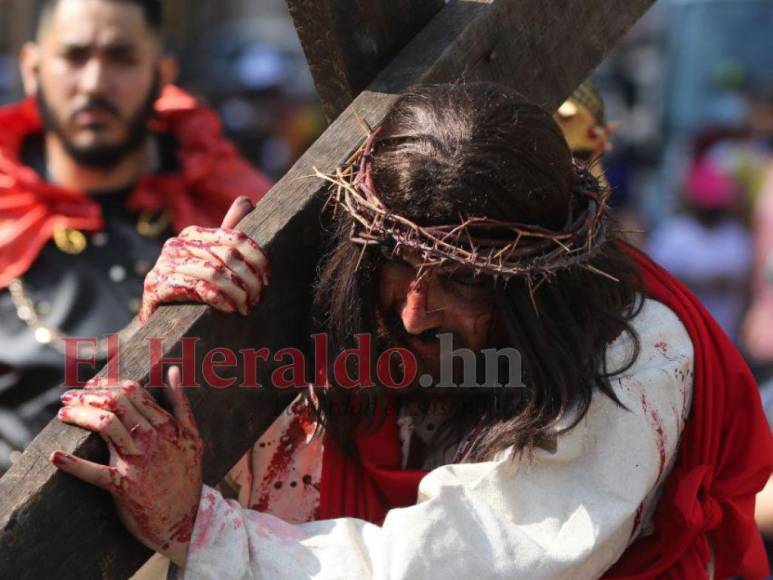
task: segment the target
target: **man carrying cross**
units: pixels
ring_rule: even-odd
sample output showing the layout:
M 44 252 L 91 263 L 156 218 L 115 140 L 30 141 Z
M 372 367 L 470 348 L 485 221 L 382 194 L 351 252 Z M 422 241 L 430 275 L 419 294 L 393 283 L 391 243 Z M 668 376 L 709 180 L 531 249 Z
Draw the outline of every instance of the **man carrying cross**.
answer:
M 234 472 L 240 504 L 201 484 L 201 442 L 176 369 L 169 372 L 171 415 L 136 384 L 99 384 L 66 394 L 60 419 L 99 432 L 112 450 L 109 468 L 57 451 L 51 460 L 63 470 L 112 492 L 125 525 L 139 540 L 185 569 L 185 578 L 432 578 L 555 578 L 762 575 L 768 571 L 753 517 L 753 497 L 769 477 L 773 449 L 754 384 L 738 353 L 690 293 L 647 258 L 619 242 L 603 190 L 586 170 L 574 163 L 560 131 L 549 115 L 499 84 L 433 85 L 404 94 L 352 163 L 331 177 L 335 212 L 329 250 L 316 281 L 313 327 L 328 336 L 331 361 L 369 335 L 379 352 L 400 348 L 410 353 L 422 379 L 399 390 L 348 382 L 373 361 L 363 360 L 327 377 L 329 387 L 302 394 L 263 436 Z M 246 310 L 258 299 L 266 280 L 265 258 L 246 235 L 231 229 L 250 207 L 244 202 L 233 206 L 221 229 L 190 228 L 169 244 L 145 283 L 144 316 L 162 302 L 197 299 L 229 312 Z M 454 369 L 459 389 L 437 388 L 445 357 L 441 338 L 450 335 L 455 346 L 473 352 L 513 347 L 521 354 L 523 387 L 470 386 L 463 369 Z M 404 360 L 391 371 L 405 377 L 411 365 Z M 439 400 L 447 412 L 439 417 L 429 409 Z

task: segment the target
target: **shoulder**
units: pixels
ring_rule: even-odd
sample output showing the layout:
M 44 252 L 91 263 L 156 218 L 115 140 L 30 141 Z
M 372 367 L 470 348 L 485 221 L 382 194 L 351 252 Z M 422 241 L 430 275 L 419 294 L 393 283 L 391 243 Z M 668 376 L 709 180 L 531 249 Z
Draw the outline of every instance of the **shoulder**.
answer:
M 611 378 L 613 388 L 623 404 L 630 408 L 635 407 L 641 412 L 651 416 L 653 412 L 661 416 L 670 415 L 676 420 L 674 425 L 679 433 L 688 414 L 692 396 L 693 380 L 694 346 L 687 330 L 679 318 L 669 307 L 655 300 L 645 298 L 639 313 L 631 322 L 631 327 L 638 340 L 639 351 L 630 367 L 624 368 L 634 354 L 634 337 L 627 333 L 621 334 L 607 349 L 607 368 L 609 372 L 622 371 Z
M 10 155 L 12 159 L 16 157 L 24 139 L 29 136 L 42 131 L 42 127 L 36 104 L 33 99 L 25 99 L 25 100 L 0 107 L 0 154 Z
M 691 367 L 694 356 L 693 343 L 683 323 L 671 309 L 662 303 L 652 299 L 644 298 L 640 311 L 631 321 L 631 327 L 639 341 L 639 351 L 631 367 L 623 373 L 631 374 L 653 367 L 670 367 L 687 364 Z M 625 332 L 607 346 L 607 368 L 611 371 L 624 367 L 634 354 L 635 337 Z
M 608 372 L 623 369 L 610 378 L 612 389 L 626 409 L 619 409 L 620 426 L 630 429 L 635 424 L 639 426 L 629 436 L 636 432 L 638 437 L 651 440 L 657 451 L 657 482 L 661 481 L 667 475 L 691 407 L 693 384 L 694 347 L 686 328 L 675 313 L 665 305 L 652 299 L 645 299 L 640 312 L 631 322 L 632 329 L 638 338 L 639 352 L 630 367 L 624 368 L 633 355 L 634 339 L 630 334 L 624 333 L 609 345 L 607 352 Z M 607 409 L 611 409 L 608 402 L 601 403 L 598 399 L 610 399 L 596 395 L 593 404 L 600 404 Z
M 685 327 L 673 311 L 658 301 L 645 298 L 639 313 L 630 323 L 639 343 L 639 351 L 632 364 L 628 365 L 635 353 L 635 339 L 625 332 L 608 346 L 606 355 L 611 387 L 620 404 L 601 392 L 595 392 L 585 416 L 569 430 L 571 413 L 560 422 L 556 451 L 540 450 L 537 454 L 543 464 L 578 465 L 577 469 L 597 487 L 597 501 L 612 494 L 627 506 L 628 523 L 636 532 L 642 517 L 646 519 L 654 505 L 657 487 L 667 476 L 675 460 L 679 442 L 691 407 L 693 378 L 693 344 Z
M 595 392 L 588 410 L 580 422 L 576 424 L 576 408 L 567 413 L 556 426 L 564 445 L 564 453 L 571 455 L 592 452 L 609 459 L 611 451 L 632 457 L 651 456 L 652 449 L 656 449 L 653 462 L 662 476 L 663 465 L 659 465 L 663 453 L 675 449 L 690 410 L 693 382 L 693 344 L 685 327 L 674 312 L 662 303 L 645 298 L 639 313 L 630 323 L 633 334 L 625 332 L 607 346 L 606 365 L 611 388 L 620 404 L 601 392 Z M 600 433 L 605 434 L 603 445 L 596 450 Z M 593 442 L 591 447 L 583 450 L 588 441 L 581 443 L 588 436 Z M 639 348 L 637 355 L 635 348 L 637 340 Z

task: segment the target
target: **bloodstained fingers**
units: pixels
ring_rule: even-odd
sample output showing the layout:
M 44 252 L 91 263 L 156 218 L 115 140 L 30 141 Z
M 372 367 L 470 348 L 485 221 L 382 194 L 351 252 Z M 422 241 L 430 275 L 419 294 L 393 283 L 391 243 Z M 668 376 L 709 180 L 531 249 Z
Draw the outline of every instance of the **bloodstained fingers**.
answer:
M 182 240 L 193 241 L 208 245 L 219 245 L 237 248 L 243 254 L 245 261 L 259 271 L 266 269 L 268 265 L 266 257 L 258 244 L 245 233 L 234 229 L 218 228 L 187 228 L 180 234 L 179 239 Z
M 233 313 L 238 311 L 238 306 L 228 295 L 220 291 L 218 287 L 211 283 L 203 280 L 197 280 L 195 290 L 200 302 L 204 303 L 220 311 L 228 313 Z
M 159 288 L 163 280 L 159 275 L 157 264 L 148 274 L 144 280 L 142 302 L 141 308 L 139 314 L 140 323 L 144 324 L 155 311 L 160 303 L 159 294 Z
M 205 262 L 228 277 L 234 284 L 245 292 L 244 298 L 239 298 L 238 303 L 243 314 L 246 314 L 249 308 L 259 297 L 263 282 L 253 269 L 244 260 L 240 252 L 234 248 L 227 246 L 209 245 L 194 241 L 187 241 L 187 250 L 190 255 Z
M 237 231 L 239 241 L 236 247 L 245 262 L 261 279 L 263 285 L 268 286 L 270 281 L 270 269 L 267 257 L 260 246 L 251 238 L 245 234 Z
M 245 196 L 239 196 L 232 204 L 223 219 L 221 227 L 224 228 L 233 228 L 248 214 L 254 209 L 254 205 L 249 197 Z
M 174 276 L 173 267 L 169 261 L 161 262 L 149 273 L 144 282 L 142 306 L 139 317 L 142 323 L 146 322 L 161 303 L 187 301 L 197 301 L 198 297 L 195 291 L 195 280 L 190 280 L 181 276 Z
M 79 390 L 68 391 L 62 395 L 61 399 L 64 405 L 81 405 L 114 412 L 127 428 L 132 436 L 152 428 L 150 424 L 134 406 L 122 389 L 92 389 L 87 391 Z M 127 385 L 123 388 L 135 388 Z
M 264 286 L 268 286 L 270 281 L 270 268 L 267 257 L 260 246 L 251 238 L 242 232 L 235 231 L 239 240 L 236 248 L 242 256 L 244 261 L 248 266 L 261 280 Z
M 109 491 L 114 492 L 119 490 L 121 485 L 122 477 L 116 468 L 91 462 L 77 457 L 69 453 L 62 451 L 54 451 L 49 458 L 54 465 L 63 471 L 80 479 L 85 482 Z
M 191 255 L 211 263 L 220 264 L 238 279 L 239 285 L 248 291 L 250 305 L 256 303 L 259 298 L 262 287 L 268 284 L 269 278 L 267 259 L 259 252 L 259 260 L 253 255 L 250 262 L 245 256 L 245 249 L 255 254 L 254 250 L 246 243 L 240 243 L 237 247 L 228 244 L 208 243 L 195 240 L 187 240 L 186 249 Z
M 94 376 L 84 384 L 84 389 L 88 389 L 103 388 L 108 385 L 108 378 L 105 376 Z
M 252 263 L 247 261 L 242 250 L 236 247 L 229 246 L 213 245 L 207 250 L 210 254 L 222 263 L 242 281 L 248 292 L 250 305 L 255 304 L 259 300 L 262 288 L 268 283 L 267 263 L 265 259 L 259 264 L 254 261 Z
M 58 411 L 58 418 L 62 421 L 97 433 L 121 455 L 139 455 L 140 451 L 131 436 L 127 428 L 116 414 L 102 409 L 98 409 L 90 406 L 73 404 L 64 407 Z
M 236 312 L 236 305 L 229 297 L 221 293 L 214 284 L 170 271 L 169 275 L 161 272 L 150 284 L 146 281 L 143 299 L 143 304 L 140 316 L 141 321 L 145 322 L 160 304 L 174 302 L 195 302 L 207 304 L 217 309 L 227 312 Z
M 155 428 L 160 427 L 174 421 L 174 418 L 160 406 L 146 388 L 140 386 L 135 389 L 127 390 L 126 394 L 134 406 L 143 417 Z
M 175 273 L 208 283 L 215 287 L 221 293 L 230 298 L 233 303 L 242 314 L 247 314 L 249 303 L 248 286 L 236 274 L 221 263 L 208 256 L 210 260 L 192 259 L 181 261 L 174 266 Z
M 198 437 L 198 431 L 195 419 L 189 402 L 181 384 L 180 368 L 176 366 L 172 366 L 168 372 L 168 388 L 165 393 L 177 419 L 182 427 L 192 435 Z
M 158 261 L 157 266 L 167 259 L 175 259 L 189 256 L 186 247 L 188 240 L 178 237 L 174 237 L 167 240 L 164 244 L 161 255 Z

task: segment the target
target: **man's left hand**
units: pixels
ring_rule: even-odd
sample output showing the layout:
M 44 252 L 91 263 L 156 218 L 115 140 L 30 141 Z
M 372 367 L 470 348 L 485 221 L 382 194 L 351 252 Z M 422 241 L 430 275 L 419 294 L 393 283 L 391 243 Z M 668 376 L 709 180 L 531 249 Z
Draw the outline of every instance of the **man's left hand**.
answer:
M 180 566 L 184 565 L 202 488 L 201 471 L 202 444 L 190 406 L 180 386 L 180 373 L 178 367 L 171 367 L 168 376 L 169 387 L 166 393 L 174 413 L 170 414 L 158 405 L 145 388 L 131 381 L 124 381 L 119 384 L 93 383 L 84 390 L 70 390 L 62 396 L 63 406 L 58 416 L 61 421 L 99 433 L 107 444 L 110 452 L 109 465 L 100 465 L 59 450 L 51 454 L 50 460 L 63 471 L 108 491 L 113 495 L 120 516 L 129 531 L 141 542 L 153 550 L 162 553 Z

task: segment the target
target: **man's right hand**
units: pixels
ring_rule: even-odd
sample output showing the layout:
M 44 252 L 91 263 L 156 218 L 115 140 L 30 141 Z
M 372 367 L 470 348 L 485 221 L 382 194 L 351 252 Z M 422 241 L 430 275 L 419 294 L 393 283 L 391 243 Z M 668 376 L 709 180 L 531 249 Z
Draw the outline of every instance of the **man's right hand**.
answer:
M 226 215 L 220 228 L 205 228 L 193 226 L 184 229 L 179 236 L 167 240 L 157 262 L 145 279 L 140 321 L 144 324 L 160 304 L 172 302 L 201 302 L 223 312 L 238 312 L 244 315 L 259 301 L 263 286 L 267 286 L 269 282 L 269 267 L 266 257 L 258 245 L 244 233 L 233 229 L 253 208 L 252 202 L 246 197 L 239 197 L 232 205 Z

